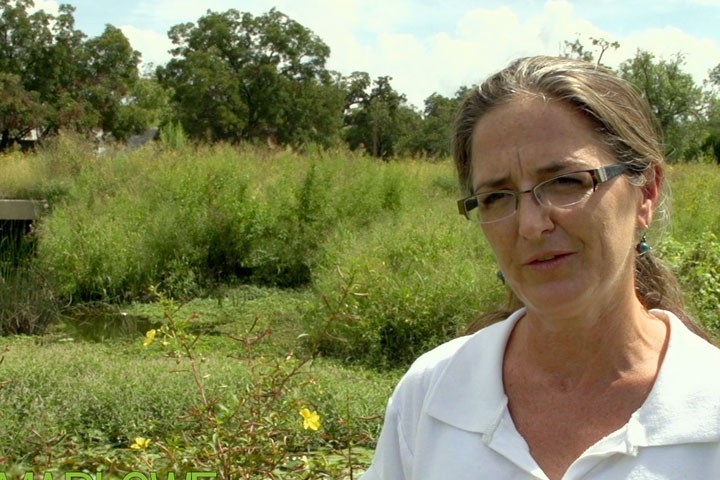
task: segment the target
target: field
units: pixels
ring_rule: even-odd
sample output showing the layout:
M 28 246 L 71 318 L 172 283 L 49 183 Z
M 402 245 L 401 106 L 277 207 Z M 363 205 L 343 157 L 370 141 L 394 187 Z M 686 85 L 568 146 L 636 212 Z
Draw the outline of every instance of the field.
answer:
M 456 214 L 457 187 L 451 163 L 410 160 L 383 163 L 344 151 L 296 153 L 221 146 L 197 148 L 164 144 L 96 156 L 91 146 L 71 137 L 64 137 L 38 154 L 0 156 L 0 198 L 44 198 L 50 206 L 31 237 L 32 256 L 0 248 L 0 350 L 0 417 L 5 433 L 0 440 L 0 478 L 21 478 L 25 474 L 81 472 L 106 479 L 155 474 L 159 478 L 199 471 L 216 473 L 217 478 L 358 478 L 370 461 L 388 396 L 405 368 L 420 353 L 461 332 L 478 313 L 499 307 L 506 295 L 479 229 Z M 672 222 L 651 232 L 650 241 L 681 278 L 692 311 L 716 337 L 720 331 L 717 307 L 720 297 L 720 169 L 716 165 L 674 165 L 668 172 L 673 188 Z

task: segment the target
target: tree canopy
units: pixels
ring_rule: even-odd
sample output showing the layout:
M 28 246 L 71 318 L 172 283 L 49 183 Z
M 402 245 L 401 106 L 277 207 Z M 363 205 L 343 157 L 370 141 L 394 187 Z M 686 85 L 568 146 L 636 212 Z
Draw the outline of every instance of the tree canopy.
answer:
M 652 109 L 665 136 L 666 152 L 670 160 L 680 160 L 696 153 L 702 139 L 698 128 L 703 120 L 703 104 L 705 100 L 702 89 L 696 85 L 691 75 L 682 71 L 684 60 L 680 54 L 669 60 L 657 60 L 650 52 L 639 50 L 633 59 L 627 60 L 620 65 L 619 72 L 620 76 L 636 85 Z
M 209 141 L 265 140 L 274 143 L 301 144 L 307 142 L 330 144 L 337 135 L 341 121 L 342 91 L 325 65 L 331 50 L 322 40 L 309 30 L 275 9 L 259 17 L 232 9 L 222 13 L 209 11 L 196 24 L 187 23 L 174 26 L 168 33 L 175 47 L 172 51 L 173 59 L 165 66 L 158 69 L 160 83 L 172 90 L 178 118 L 189 135 Z
M 720 161 L 720 111 L 716 93 L 698 86 L 691 75 L 683 70 L 685 63 L 684 57 L 679 53 L 668 59 L 658 59 L 649 51 L 638 49 L 635 55 L 620 64 L 617 72 L 619 76 L 635 85 L 652 110 L 664 135 L 666 155 L 670 162 L 701 160 L 712 157 Z M 564 55 L 570 57 L 592 62 L 596 61 L 594 51 L 585 47 L 577 38 L 574 42 L 565 41 Z M 617 49 L 620 44 L 603 39 L 591 38 L 593 47 L 600 50 L 597 63 L 601 61 L 603 54 L 610 48 Z M 708 83 L 720 88 L 720 64 L 709 72 Z
M 246 142 L 297 147 L 343 145 L 386 160 L 399 156 L 442 158 L 450 156 L 450 134 L 456 109 L 470 87 L 461 86 L 452 98 L 434 92 L 425 99 L 422 109 L 409 104 L 404 94 L 394 88 L 390 75 L 380 75 L 373 79 L 367 72 L 357 71 L 347 76 L 326 69 L 331 50 L 314 32 L 274 8 L 259 16 L 233 9 L 222 12 L 208 11 L 196 21 L 174 25 L 167 34 L 173 45 L 170 62 L 139 75 L 140 56 L 119 28 L 108 24 L 100 35 L 91 39 L 75 27 L 74 7 L 62 3 L 55 15 L 34 9 L 33 0 L 0 0 L 0 152 L 31 136 L 42 139 L 66 129 L 123 140 L 150 127 L 175 128 L 179 124 L 187 137 L 198 142 Z M 708 80 L 700 87 L 686 71 L 683 55 L 658 59 L 650 52 L 638 50 L 635 56 L 620 64 L 618 74 L 635 84 L 654 111 L 663 130 L 669 161 L 720 159 L 720 64 L 709 72 Z M 578 38 L 565 42 L 561 55 L 601 63 L 606 52 L 619 47 L 619 43 L 591 37 L 589 48 Z
M 56 16 L 40 10 L 30 13 L 34 5 L 32 0 L 0 0 L 0 83 L 3 87 L 0 96 L 0 151 L 33 133 L 41 138 L 67 128 L 84 132 L 101 131 L 122 138 L 146 126 L 121 121 L 121 111 L 127 104 L 128 95 L 137 83 L 140 57 L 120 30 L 108 24 L 102 35 L 90 39 L 75 27 L 73 6 L 62 3 Z

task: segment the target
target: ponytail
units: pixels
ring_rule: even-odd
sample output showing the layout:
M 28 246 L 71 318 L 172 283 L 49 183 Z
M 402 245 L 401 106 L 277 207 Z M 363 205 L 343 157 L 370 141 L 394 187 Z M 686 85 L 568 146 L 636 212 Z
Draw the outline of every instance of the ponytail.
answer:
M 635 286 L 637 297 L 646 309 L 661 309 L 669 311 L 676 315 L 693 333 L 712 343 L 709 335 L 702 325 L 693 318 L 685 307 L 684 297 L 677 278 L 664 262 L 649 251 L 636 257 L 635 264 Z

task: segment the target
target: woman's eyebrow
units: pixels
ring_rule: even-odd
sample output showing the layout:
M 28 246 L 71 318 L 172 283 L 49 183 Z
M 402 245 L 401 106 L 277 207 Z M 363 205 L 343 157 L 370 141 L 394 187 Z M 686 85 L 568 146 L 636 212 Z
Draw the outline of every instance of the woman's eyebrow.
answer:
M 507 185 L 510 181 L 510 176 L 506 176 L 501 178 L 492 180 L 485 181 L 479 184 L 474 186 L 473 191 L 476 193 L 482 191 L 488 191 L 500 189 L 502 185 Z
M 570 169 L 579 168 L 591 168 L 585 163 L 571 159 L 568 161 L 550 163 L 535 170 L 534 175 L 537 177 L 547 176 L 565 171 Z M 507 175 L 501 178 L 486 180 L 473 187 L 474 192 L 489 191 L 500 189 L 502 186 L 507 185 L 511 182 L 511 177 Z

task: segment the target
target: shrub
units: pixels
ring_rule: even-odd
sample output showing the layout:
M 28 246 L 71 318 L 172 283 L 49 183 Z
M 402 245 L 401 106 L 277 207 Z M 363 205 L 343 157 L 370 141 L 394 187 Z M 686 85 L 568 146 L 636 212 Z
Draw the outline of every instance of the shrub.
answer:
M 183 149 L 188 143 L 187 135 L 182 126 L 179 122 L 170 122 L 159 129 L 159 140 L 164 147 L 172 149 Z
M 398 166 L 385 166 L 369 159 L 355 159 L 354 163 L 331 157 L 305 158 L 285 153 L 266 159 L 255 151 L 243 151 L 220 145 L 205 149 L 159 150 L 146 149 L 106 158 L 79 173 L 65 200 L 44 223 L 41 233 L 40 257 L 45 267 L 58 275 L 61 296 L 81 300 L 124 301 L 143 298 L 149 284 L 161 285 L 173 297 L 184 298 L 200 295 L 217 284 L 236 281 L 285 287 L 301 287 L 311 282 L 313 270 L 328 240 L 337 230 L 371 224 L 387 213 L 399 212 L 404 206 L 411 177 Z
M 254 265 L 253 280 L 261 284 L 274 285 L 284 287 L 298 287 L 309 283 L 316 254 L 323 242 L 325 233 L 334 228 L 333 220 L 329 214 L 328 199 L 330 195 L 331 182 L 327 172 L 322 172 L 316 163 L 311 163 L 298 185 L 291 185 L 288 192 L 278 192 L 269 199 L 267 215 L 273 212 L 273 222 L 266 226 L 263 236 L 263 246 L 252 255 L 251 263 Z
M 475 226 L 462 223 L 460 218 L 450 217 L 446 208 L 422 205 L 409 211 L 398 220 L 376 225 L 369 233 L 347 240 L 354 245 L 338 245 L 338 254 L 329 257 L 324 270 L 319 272 L 316 285 L 325 304 L 307 313 L 305 320 L 317 347 L 322 353 L 379 368 L 398 368 L 406 365 L 423 352 L 447 340 L 463 333 L 475 315 L 498 304 L 505 291 L 496 279 L 490 253 Z

